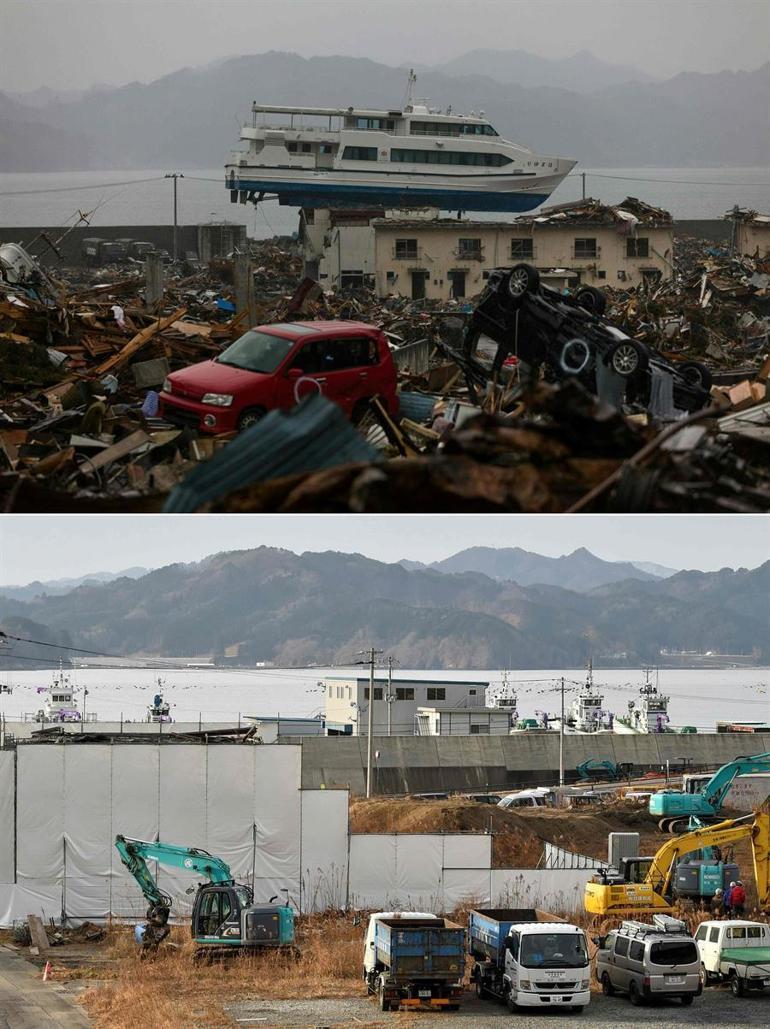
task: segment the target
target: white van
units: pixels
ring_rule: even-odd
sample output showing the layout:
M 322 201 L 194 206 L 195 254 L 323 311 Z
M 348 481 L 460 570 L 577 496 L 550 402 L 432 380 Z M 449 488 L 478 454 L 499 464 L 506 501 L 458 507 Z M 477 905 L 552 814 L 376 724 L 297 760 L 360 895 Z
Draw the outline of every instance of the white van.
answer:
M 506 809 L 528 807 L 543 807 L 552 806 L 554 793 L 552 789 L 545 787 L 536 787 L 531 789 L 518 791 L 505 795 L 499 802 L 497 806 Z

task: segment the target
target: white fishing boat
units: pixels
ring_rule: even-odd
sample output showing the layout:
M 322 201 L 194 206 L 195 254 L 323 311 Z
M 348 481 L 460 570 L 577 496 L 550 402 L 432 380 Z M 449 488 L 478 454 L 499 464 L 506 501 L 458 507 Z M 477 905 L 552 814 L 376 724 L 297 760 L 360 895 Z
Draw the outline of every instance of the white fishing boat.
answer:
M 640 687 L 638 700 L 628 701 L 628 714 L 616 717 L 614 731 L 621 734 L 641 734 L 673 732 L 669 727 L 668 705 L 670 698 L 660 693 L 657 684 L 651 681 L 652 668 L 645 668 L 645 683 Z
M 159 676 L 156 682 L 156 692 L 154 695 L 152 704 L 149 705 L 147 709 L 146 721 L 152 723 L 171 723 L 173 719 L 170 712 L 170 703 L 164 699 L 164 694 L 166 687 L 166 682 Z
M 589 661 L 588 669 L 585 683 L 577 697 L 571 702 L 565 713 L 565 720 L 564 730 L 565 734 L 586 734 L 609 733 L 614 731 L 614 713 L 603 709 L 604 696 L 596 688 L 593 677 L 592 661 Z M 559 719 L 555 718 L 555 722 L 558 728 Z
M 70 674 L 64 670 L 61 662 L 59 669 L 53 672 L 51 685 L 47 687 L 39 687 L 36 692 L 44 698 L 43 707 L 36 712 L 34 720 L 41 723 L 70 723 L 93 722 L 98 719 L 95 713 L 85 714 L 79 704 L 77 697 L 78 688 L 73 684 Z M 84 707 L 88 691 L 84 688 L 82 691 Z
M 517 694 L 514 686 L 509 682 L 507 671 L 504 671 L 501 683 L 499 687 L 490 687 L 487 698 L 488 706 L 494 708 L 502 709 L 508 712 L 510 717 L 510 725 L 514 726 L 518 723 Z
M 224 171 L 232 202 L 257 202 L 269 195 L 276 195 L 280 203 L 307 208 L 380 206 L 393 209 L 428 207 L 454 211 L 526 212 L 543 204 L 576 164 L 572 159 L 536 153 L 524 145 L 503 139 L 482 112 L 464 115 L 411 102 L 412 74 L 408 102 L 399 109 L 339 108 L 252 105 L 252 123 L 243 127 L 239 136 L 246 149 L 233 151 Z

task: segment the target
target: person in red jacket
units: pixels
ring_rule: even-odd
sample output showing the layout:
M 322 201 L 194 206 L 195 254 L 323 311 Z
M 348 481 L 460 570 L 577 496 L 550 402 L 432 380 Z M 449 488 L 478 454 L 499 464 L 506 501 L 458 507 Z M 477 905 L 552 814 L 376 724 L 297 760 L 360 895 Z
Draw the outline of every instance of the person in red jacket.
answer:
M 730 905 L 733 915 L 737 917 L 743 917 L 745 908 L 746 896 L 745 890 L 743 886 L 742 881 L 738 880 L 732 890 L 730 896 Z

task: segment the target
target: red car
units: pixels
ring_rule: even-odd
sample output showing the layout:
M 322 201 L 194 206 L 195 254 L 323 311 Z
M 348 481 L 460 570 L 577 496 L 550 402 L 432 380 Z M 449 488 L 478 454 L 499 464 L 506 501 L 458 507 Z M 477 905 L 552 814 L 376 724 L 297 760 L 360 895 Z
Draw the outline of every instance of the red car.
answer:
M 164 382 L 160 396 L 160 414 L 174 424 L 189 425 L 204 433 L 219 433 L 245 429 L 273 409 L 287 410 L 312 392 L 319 392 L 338 404 L 354 422 L 362 415 L 367 400 L 377 395 L 393 416 L 397 413 L 396 372 L 385 335 L 378 329 L 365 323 L 349 321 L 310 321 L 257 326 L 244 334 L 213 360 L 208 360 L 170 374 Z

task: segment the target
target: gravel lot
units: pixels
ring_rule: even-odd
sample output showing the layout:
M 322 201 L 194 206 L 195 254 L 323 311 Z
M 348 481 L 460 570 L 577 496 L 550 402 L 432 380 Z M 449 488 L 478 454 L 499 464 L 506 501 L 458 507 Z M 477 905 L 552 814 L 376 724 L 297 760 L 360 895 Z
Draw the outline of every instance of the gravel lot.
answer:
M 580 1016 L 556 1011 L 543 1015 L 529 1015 L 524 1011 L 512 1016 L 504 1006 L 478 1000 L 470 992 L 459 1012 L 441 1012 L 421 1014 L 386 1014 L 379 1011 L 374 1001 L 365 998 L 272 1001 L 252 1001 L 228 1005 L 227 1012 L 236 1023 L 247 1026 L 331 1027 L 341 1025 L 384 1025 L 397 1029 L 404 1025 L 424 1027 L 458 1023 L 460 1027 L 488 1027 L 492 1029 L 513 1024 L 526 1029 L 552 1026 L 572 1017 L 579 1020 L 587 1027 L 651 1025 L 659 1029 L 673 1029 L 686 1025 L 716 1025 L 730 1029 L 743 1029 L 747 1026 L 767 1026 L 770 1021 L 770 992 L 736 999 L 726 988 L 709 988 L 692 1006 L 685 1008 L 672 1001 L 633 1008 L 626 999 L 593 995 L 589 1006 Z

